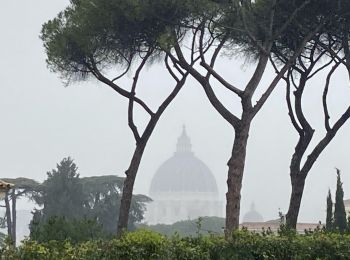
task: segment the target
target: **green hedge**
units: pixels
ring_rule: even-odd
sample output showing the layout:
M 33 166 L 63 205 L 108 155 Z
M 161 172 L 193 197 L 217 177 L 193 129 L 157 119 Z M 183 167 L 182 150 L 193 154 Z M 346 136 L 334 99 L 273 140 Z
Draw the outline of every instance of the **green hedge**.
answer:
M 175 236 L 168 238 L 152 231 L 140 230 L 136 232 L 128 233 L 121 239 L 90 241 L 74 245 L 68 241 L 63 243 L 53 241 L 41 244 L 33 241 L 26 241 L 19 247 L 15 249 L 10 247 L 5 248 L 1 253 L 1 259 L 8 259 L 49 260 L 53 259 L 72 260 L 128 259 L 180 259 L 219 259 L 298 259 L 303 260 L 312 259 L 350 259 L 350 235 L 332 234 L 321 232 L 317 232 L 306 235 L 284 235 L 262 234 L 250 233 L 246 231 L 241 231 L 234 234 L 231 239 L 227 241 L 221 236 L 203 236 L 182 238 Z

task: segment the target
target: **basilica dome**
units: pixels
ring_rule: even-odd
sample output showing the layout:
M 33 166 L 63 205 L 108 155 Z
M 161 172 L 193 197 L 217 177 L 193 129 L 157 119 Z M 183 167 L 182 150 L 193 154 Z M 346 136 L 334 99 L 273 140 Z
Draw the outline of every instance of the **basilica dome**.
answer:
M 251 205 L 250 211 L 249 211 L 244 215 L 243 219 L 243 223 L 250 222 L 262 222 L 264 221 L 262 215 L 255 209 L 255 205 L 253 202 Z
M 152 180 L 150 188 L 150 195 L 161 192 L 161 193 L 168 192 L 195 192 L 216 193 L 218 192 L 216 181 L 212 173 L 205 163 L 195 156 L 191 149 L 191 143 L 189 138 L 187 135 L 185 127 L 184 127 L 181 135 L 178 139 L 176 152 L 158 168 Z
M 160 223 L 169 224 L 182 220 L 194 219 L 205 216 L 217 216 L 221 217 L 223 212 L 223 203 L 219 199 L 218 189 L 215 178 L 205 163 L 196 157 L 192 151 L 191 146 L 191 142 L 186 132 L 185 126 L 183 128 L 182 133 L 178 139 L 175 153 L 158 168 L 151 182 L 150 190 L 149 194 L 153 201 L 147 206 L 147 210 L 145 216 L 145 221 L 152 225 Z

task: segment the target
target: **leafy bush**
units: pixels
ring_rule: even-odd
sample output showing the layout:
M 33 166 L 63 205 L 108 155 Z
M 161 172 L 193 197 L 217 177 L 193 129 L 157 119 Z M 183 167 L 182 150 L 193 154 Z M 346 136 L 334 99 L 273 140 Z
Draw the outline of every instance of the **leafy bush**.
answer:
M 1 249 L 4 245 L 6 236 L 4 233 L 0 232 L 0 247 Z
M 161 259 L 192 260 L 213 259 L 217 260 L 232 259 L 281 259 L 285 260 L 342 259 L 350 259 L 350 235 L 346 235 L 331 233 L 326 233 L 322 231 L 315 232 L 304 235 L 291 234 L 285 235 L 251 233 L 247 231 L 241 231 L 234 233 L 230 239 L 225 240 L 223 236 L 202 236 L 181 238 L 180 236 L 176 235 L 170 238 L 148 230 L 138 230 L 140 231 L 125 234 L 121 239 L 103 240 L 93 240 L 75 244 L 69 241 L 51 241 L 48 243 L 40 243 L 28 240 L 23 242 L 21 246 L 17 248 L 7 247 L 2 251 L 1 259 L 39 259 L 81 260 L 134 259 Z
M 218 217 L 202 217 L 197 220 L 187 220 L 179 221 L 169 225 L 165 224 L 148 225 L 144 224 L 138 224 L 137 226 L 141 228 L 152 230 L 160 233 L 164 235 L 171 236 L 178 233 L 180 237 L 190 236 L 194 236 L 198 233 L 205 235 L 212 234 L 223 234 L 223 228 L 225 225 L 225 219 Z
M 30 236 L 31 240 L 43 243 L 54 240 L 57 241 L 62 241 L 69 240 L 74 243 L 82 242 L 95 239 L 102 238 L 107 236 L 103 231 L 101 226 L 95 220 L 87 219 L 68 219 L 64 217 L 58 217 L 54 216 L 45 221 L 37 221 L 39 222 L 32 221 L 31 225 L 31 229 Z

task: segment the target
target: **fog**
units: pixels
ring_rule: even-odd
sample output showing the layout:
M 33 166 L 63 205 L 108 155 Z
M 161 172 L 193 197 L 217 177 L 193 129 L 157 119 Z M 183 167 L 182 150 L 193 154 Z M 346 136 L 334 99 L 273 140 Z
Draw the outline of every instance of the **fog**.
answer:
M 44 50 L 39 36 L 42 24 L 54 16 L 67 5 L 69 1 L 57 0 L 46 1 L 42 0 L 28 1 L 11 0 L 0 3 L 0 118 L 1 122 L 0 135 L 0 177 L 27 177 L 42 181 L 46 178 L 46 172 L 52 169 L 64 157 L 71 156 L 78 166 L 81 176 L 116 174 L 122 176 L 129 163 L 135 144 L 132 134 L 127 125 L 127 102 L 111 89 L 94 80 L 78 83 L 65 87 L 58 75 L 53 73 L 46 67 Z M 175 150 L 176 142 L 184 123 L 191 140 L 193 150 L 197 157 L 206 163 L 215 176 L 222 200 L 225 201 L 227 165 L 234 138 L 233 130 L 209 103 L 201 87 L 194 80 L 189 79 L 184 88 L 163 115 L 147 146 L 135 185 L 135 193 L 148 194 L 151 178 L 161 163 L 170 157 Z M 249 210 L 251 203 L 255 202 L 256 208 L 266 220 L 277 218 L 279 209 L 283 212 L 287 211 L 290 191 L 289 162 L 297 140 L 297 134 L 290 122 L 284 100 L 285 89 L 282 83 L 277 88 L 265 106 L 255 119 L 251 129 L 242 194 L 241 215 Z M 341 130 L 316 163 L 307 179 L 299 221 L 304 222 L 316 222 L 325 219 L 326 199 L 328 188 L 335 192 L 336 175 L 335 167 L 341 169 L 345 198 L 350 198 L 350 165 L 349 161 L 350 141 L 349 137 L 350 123 L 348 122 Z M 171 89 L 174 83 L 160 65 L 153 65 L 142 74 L 142 86 L 137 93 L 146 99 L 153 107 L 157 107 L 160 101 Z M 323 134 L 323 116 L 321 108 L 321 92 L 319 86 L 325 77 L 315 78 L 304 102 L 308 117 L 316 131 L 315 140 Z M 217 67 L 223 75 L 236 85 L 242 86 L 251 75 L 254 65 L 232 57 L 223 57 Z M 330 89 L 332 93 L 329 99 L 329 104 L 332 115 L 338 115 L 350 102 L 349 78 L 345 72 L 338 74 Z M 233 96 L 229 96 L 224 90 L 218 89 L 219 95 L 227 106 L 234 111 L 239 111 L 239 104 Z M 271 80 L 274 75 L 270 67 L 263 81 L 263 85 Z M 146 118 L 140 111 L 135 118 L 141 127 Z M 20 208 L 31 208 L 32 204 L 22 201 Z

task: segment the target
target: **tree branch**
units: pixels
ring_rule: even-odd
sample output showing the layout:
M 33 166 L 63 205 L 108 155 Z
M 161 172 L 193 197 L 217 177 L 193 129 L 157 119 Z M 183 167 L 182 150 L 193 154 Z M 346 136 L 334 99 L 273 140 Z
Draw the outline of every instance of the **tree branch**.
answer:
M 167 69 L 170 75 L 174 78 L 176 82 L 179 82 L 180 80 L 175 74 L 171 68 L 169 64 L 168 58 L 169 60 L 169 56 L 170 55 L 166 54 L 164 61 Z
M 287 78 L 284 78 L 286 82 L 286 99 L 287 103 L 288 111 L 289 116 L 294 127 L 296 129 L 300 136 L 303 135 L 303 131 L 301 127 L 299 125 L 295 117 L 291 102 L 291 93 L 290 88 L 291 90 L 290 82 L 289 77 L 290 79 L 290 74 L 293 73 L 289 71 Z
M 130 60 L 128 60 L 125 58 L 123 58 L 127 61 L 128 65 L 124 72 L 119 75 L 113 79 L 111 81 L 113 82 L 121 78 L 125 75 L 127 74 L 131 67 L 131 58 L 130 56 Z
M 129 99 L 128 112 L 128 124 L 133 133 L 136 143 L 140 140 L 140 136 L 136 126 L 134 122 L 133 116 L 134 108 L 134 100 L 136 93 L 136 89 L 139 76 L 141 71 L 146 63 L 148 59 L 151 55 L 153 50 L 149 50 L 146 55 L 142 59 L 142 61 L 136 70 L 133 80 L 131 91 L 131 95 Z
M 229 90 L 241 97 L 243 95 L 243 91 L 235 87 L 229 83 L 224 79 L 210 66 L 206 63 L 202 61 L 200 64 L 202 66 L 208 71 L 208 74 L 206 75 L 212 75 L 225 87 Z M 206 77 L 207 80 L 209 80 L 209 77 Z
M 210 102 L 213 106 L 219 113 L 229 124 L 235 128 L 238 127 L 240 121 L 238 117 L 237 117 L 228 110 L 219 100 L 216 96 L 208 80 L 196 70 L 189 64 L 187 62 L 181 50 L 181 49 L 177 42 L 174 47 L 176 54 L 178 58 L 177 60 L 181 67 L 185 70 L 189 72 L 202 86 Z M 170 57 L 172 56 L 169 52 Z
M 335 136 L 338 131 L 346 122 L 350 117 L 350 106 L 349 106 L 342 116 L 341 116 L 332 128 L 328 131 L 324 137 L 317 145 L 309 155 L 306 160 L 303 167 L 302 166 L 301 173 L 305 176 L 306 176 L 319 156 L 322 152 L 332 140 Z
M 326 79 L 326 83 L 324 88 L 322 100 L 323 102 L 323 106 L 325 122 L 325 128 L 328 133 L 331 129 L 329 119 L 330 121 L 330 118 L 327 103 L 327 98 L 329 87 L 330 81 L 333 74 L 340 64 L 338 61 L 332 68 L 328 74 Z
M 286 63 L 277 75 L 273 80 L 267 89 L 261 97 L 253 108 L 253 115 L 255 115 L 261 108 L 265 103 L 268 98 L 278 83 L 279 81 L 294 63 L 297 58 L 302 52 L 308 41 L 310 41 L 313 36 L 321 29 L 323 25 L 319 25 L 315 30 L 311 32 L 305 37 L 297 50 L 293 55 Z
M 130 99 L 131 95 L 131 93 L 122 88 L 115 83 L 110 80 L 103 75 L 98 69 L 96 65 L 93 61 L 94 60 L 90 60 L 92 64 L 91 65 L 87 64 L 86 65 L 89 69 L 92 74 L 100 81 L 104 83 L 109 86 L 119 94 L 129 99 Z M 152 116 L 154 114 L 152 110 L 147 106 L 145 102 L 140 99 L 136 97 L 134 97 L 134 101 L 140 105 L 146 112 Z

